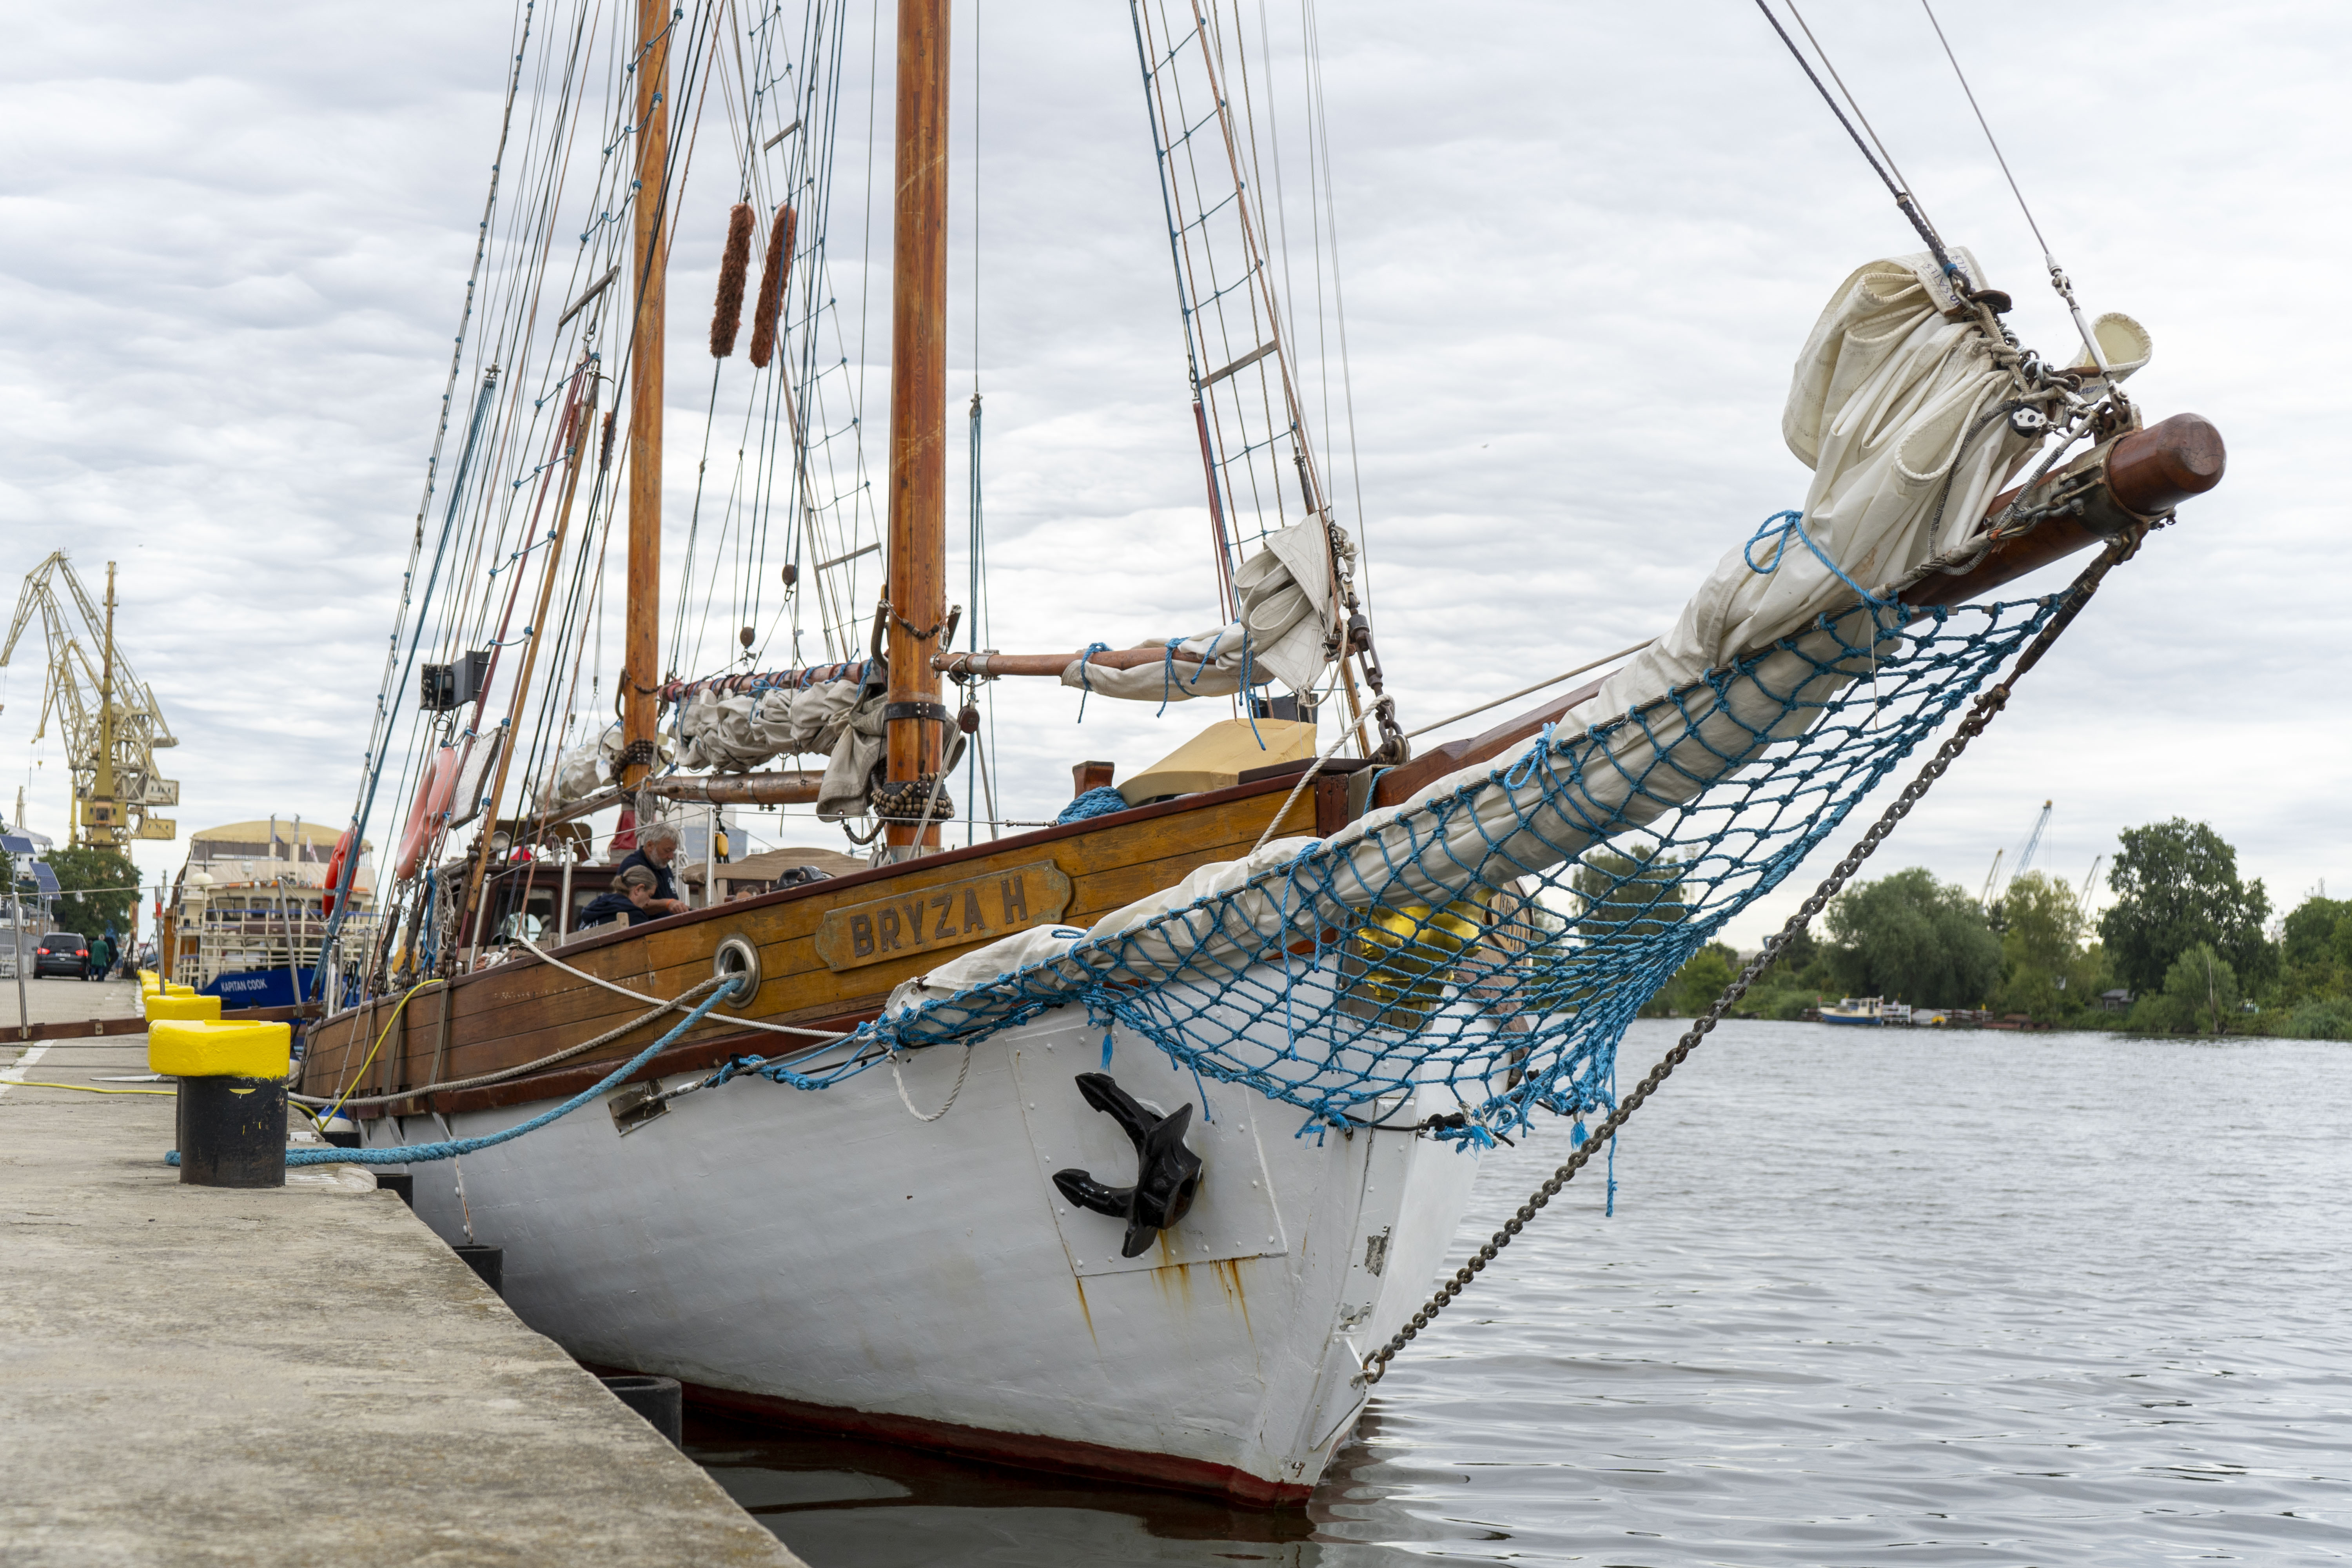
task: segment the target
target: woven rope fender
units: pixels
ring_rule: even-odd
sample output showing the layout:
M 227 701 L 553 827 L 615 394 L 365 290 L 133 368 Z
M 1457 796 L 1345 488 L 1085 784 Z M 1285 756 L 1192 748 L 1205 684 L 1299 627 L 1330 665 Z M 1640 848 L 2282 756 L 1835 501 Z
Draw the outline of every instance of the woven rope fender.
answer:
M 2088 601 L 2109 569 L 2135 553 L 2142 536 L 2137 531 L 2116 540 L 2074 581 L 2063 608 L 2047 622 L 2018 658 L 2007 678 L 1982 691 L 1963 721 L 1787 922 L 1634 1089 L 1467 1262 L 1416 1311 L 1402 1329 L 1366 1360 L 1356 1382 L 1366 1388 L 1381 1381 L 1396 1355 L 1445 1309 L 1616 1134 L 1630 1118 L 1689 1056 L 1799 933 L 1808 926 L 2009 700 L 2015 681 L 2038 663 Z

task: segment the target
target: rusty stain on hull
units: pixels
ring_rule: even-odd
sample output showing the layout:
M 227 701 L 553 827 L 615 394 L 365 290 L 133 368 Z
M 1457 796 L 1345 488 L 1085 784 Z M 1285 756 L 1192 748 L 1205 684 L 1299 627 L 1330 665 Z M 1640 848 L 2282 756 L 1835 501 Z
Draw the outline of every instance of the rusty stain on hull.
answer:
M 1097 1351 L 1099 1354 L 1099 1342 L 1094 1327 L 1082 1278 L 1074 1275 L 1073 1279 L 1082 1314 L 1085 1319 L 1090 1338 L 1095 1343 Z
M 1147 1271 L 1165 1299 L 1172 1292 L 1180 1292 L 1187 1308 L 1193 1304 L 1195 1269 L 1212 1269 L 1224 1297 L 1241 1312 L 1246 1335 L 1255 1340 L 1240 1269 L 1246 1259 L 1234 1258 L 1197 1263 L 1170 1262 Z M 1164 1235 L 1160 1241 L 1164 1256 L 1167 1248 Z

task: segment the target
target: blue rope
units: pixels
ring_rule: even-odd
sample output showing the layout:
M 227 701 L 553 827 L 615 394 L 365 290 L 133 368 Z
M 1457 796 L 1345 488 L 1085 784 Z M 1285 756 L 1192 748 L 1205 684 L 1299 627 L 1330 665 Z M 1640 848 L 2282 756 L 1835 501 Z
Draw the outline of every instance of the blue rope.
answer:
M 1109 644 L 1096 642 L 1088 645 L 1079 657 L 1082 688 L 1082 696 L 1076 721 L 1082 723 L 1087 697 L 1091 695 L 1090 677 L 1088 673 L 1089 662 L 1093 654 L 1101 651 L 1109 651 Z
M 1802 525 L 1801 511 L 1784 510 L 1769 517 L 1743 546 L 1743 557 L 1751 572 L 1769 576 L 1777 571 L 1791 532 L 1843 583 L 1855 593 L 1864 604 L 1874 610 L 1891 608 L 1895 601 L 1873 595 L 1846 574 L 1811 537 Z M 1759 566 L 1754 560 L 1753 550 L 1769 537 L 1775 544 L 1770 563 Z
M 1056 816 L 1056 825 L 1086 820 L 1129 809 L 1129 804 L 1117 787 L 1102 786 L 1087 791 L 1071 801 Z
M 289 1150 L 284 1159 L 288 1167 L 333 1163 L 383 1165 L 434 1162 L 471 1153 L 516 1139 L 555 1121 L 619 1085 L 702 1020 L 711 1009 L 734 994 L 742 982 L 738 979 L 719 987 L 695 1005 L 686 1019 L 597 1083 L 557 1107 L 519 1125 L 488 1135 L 409 1146 L 358 1150 L 339 1148 Z M 166 1156 L 166 1164 L 179 1164 L 177 1150 Z

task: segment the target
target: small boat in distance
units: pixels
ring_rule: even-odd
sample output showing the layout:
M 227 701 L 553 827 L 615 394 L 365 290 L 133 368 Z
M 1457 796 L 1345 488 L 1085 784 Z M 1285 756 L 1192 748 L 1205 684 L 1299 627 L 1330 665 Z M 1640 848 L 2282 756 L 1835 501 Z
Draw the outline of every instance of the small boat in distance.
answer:
M 1911 1005 L 1875 997 L 1860 998 L 1845 997 L 1833 1006 L 1819 1008 L 1819 1020 L 1825 1024 L 1846 1026 L 1909 1026 L 1913 1021 Z

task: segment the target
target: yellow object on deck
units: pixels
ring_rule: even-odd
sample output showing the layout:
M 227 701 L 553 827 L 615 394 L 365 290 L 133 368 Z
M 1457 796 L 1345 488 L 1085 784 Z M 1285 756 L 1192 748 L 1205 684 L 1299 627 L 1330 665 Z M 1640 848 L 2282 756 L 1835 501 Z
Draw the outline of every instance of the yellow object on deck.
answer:
M 182 984 L 166 982 L 162 989 L 164 994 L 174 996 L 191 996 L 196 994 L 194 988 Z
M 144 1000 L 145 1017 L 152 1024 L 159 1020 L 194 1020 L 218 1022 L 221 1018 L 222 1005 L 219 996 L 197 995 L 173 995 L 151 994 Z
M 149 1034 L 148 1061 L 151 1071 L 177 1078 L 208 1077 L 284 1078 L 290 1067 L 290 1026 L 285 1023 L 207 1021 L 193 1019 L 160 1019 L 152 1023 Z
M 1231 719 L 1213 722 L 1164 758 L 1117 787 L 1130 806 L 1166 796 L 1233 787 L 1242 773 L 1267 766 L 1309 761 L 1316 753 L 1317 726 L 1308 722 L 1267 719 Z M 1296 831 L 1313 833 L 1313 813 L 1305 813 L 1306 826 Z

